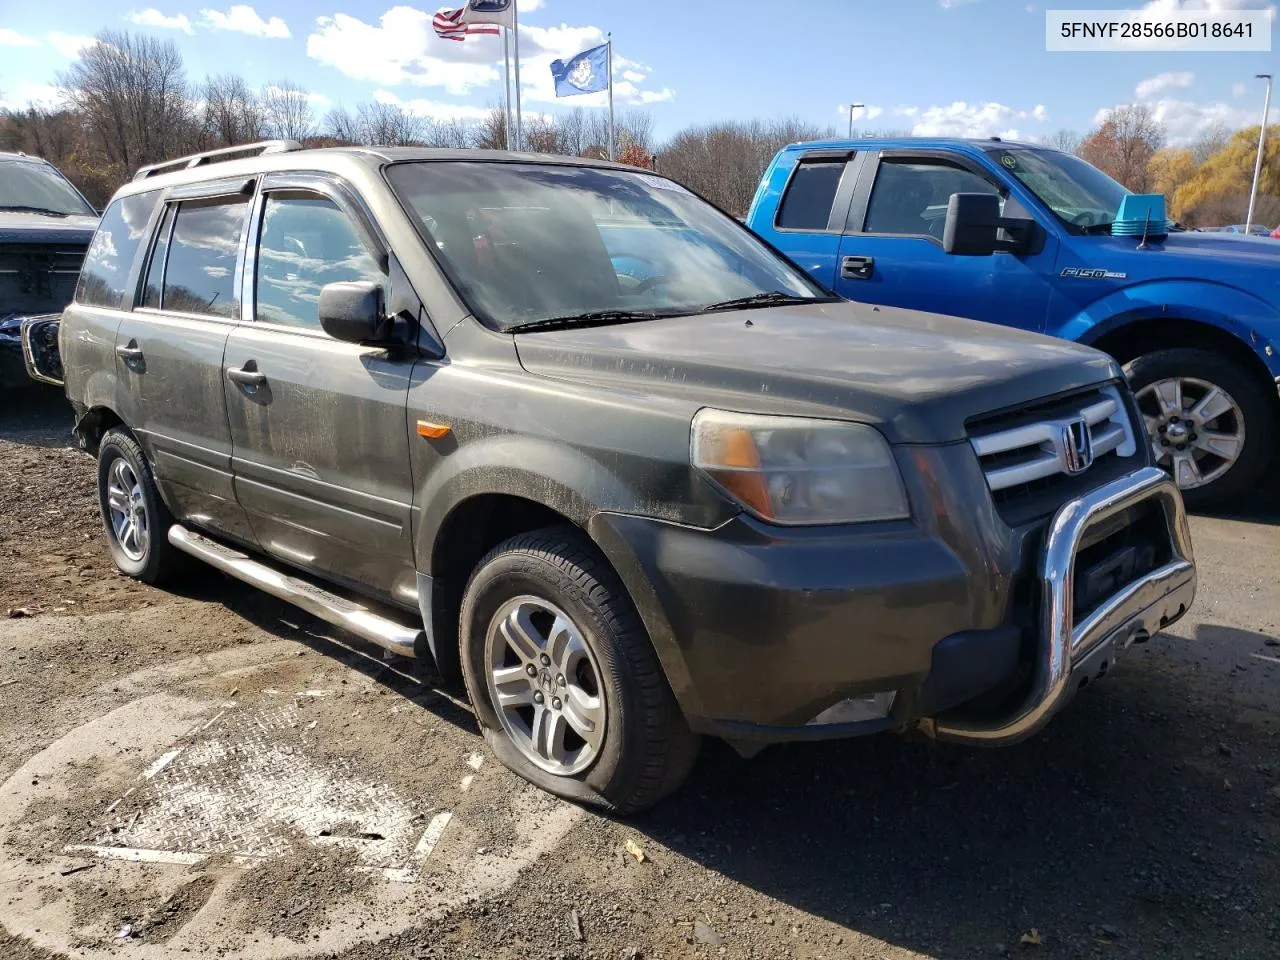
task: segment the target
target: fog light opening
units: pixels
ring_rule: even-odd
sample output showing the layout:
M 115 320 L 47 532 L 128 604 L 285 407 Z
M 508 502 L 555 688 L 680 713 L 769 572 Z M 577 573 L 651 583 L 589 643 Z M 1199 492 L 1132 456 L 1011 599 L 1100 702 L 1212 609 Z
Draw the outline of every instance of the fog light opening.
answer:
M 857 723 L 883 719 L 888 716 L 896 697 L 896 691 L 884 691 L 840 701 L 824 710 L 809 721 L 807 725 L 827 725 Z

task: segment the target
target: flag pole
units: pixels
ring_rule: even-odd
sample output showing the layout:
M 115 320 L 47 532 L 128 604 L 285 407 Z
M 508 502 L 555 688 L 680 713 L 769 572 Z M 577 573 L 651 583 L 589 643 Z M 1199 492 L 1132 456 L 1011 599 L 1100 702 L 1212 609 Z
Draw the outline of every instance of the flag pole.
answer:
M 609 122 L 609 161 L 616 161 L 616 147 L 613 94 L 612 65 L 612 40 L 610 31 L 607 35 L 607 64 L 608 86 Z
M 514 46 L 515 107 L 516 111 L 515 130 L 515 150 L 522 150 L 522 126 L 521 103 L 520 74 L 520 54 L 518 24 L 518 3 L 513 0 L 512 6 L 513 20 Z
M 512 130 L 511 95 L 511 75 L 509 30 L 503 27 L 504 63 L 504 121 L 506 148 L 509 152 L 513 149 Z

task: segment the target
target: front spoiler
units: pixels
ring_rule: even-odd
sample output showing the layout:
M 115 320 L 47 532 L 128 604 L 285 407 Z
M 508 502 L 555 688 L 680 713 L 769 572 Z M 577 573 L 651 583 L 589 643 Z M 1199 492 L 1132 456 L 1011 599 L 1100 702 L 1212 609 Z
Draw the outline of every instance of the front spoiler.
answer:
M 1040 567 L 1042 585 L 1040 633 L 1030 690 L 1015 712 L 994 720 L 966 720 L 928 719 L 920 722 L 925 733 L 938 739 L 978 745 L 1005 745 L 1021 741 L 1038 731 L 1081 685 L 1104 672 L 1116 653 L 1138 640 L 1144 640 L 1183 616 L 1195 598 L 1196 574 L 1186 515 L 1178 488 L 1169 476 L 1157 468 L 1147 467 L 1118 479 L 1065 504 L 1056 513 L 1048 530 Z M 1074 560 L 1082 539 L 1091 526 L 1146 501 L 1156 501 L 1163 510 L 1172 543 L 1170 560 L 1122 589 L 1078 623 L 1073 623 L 1072 607 Z

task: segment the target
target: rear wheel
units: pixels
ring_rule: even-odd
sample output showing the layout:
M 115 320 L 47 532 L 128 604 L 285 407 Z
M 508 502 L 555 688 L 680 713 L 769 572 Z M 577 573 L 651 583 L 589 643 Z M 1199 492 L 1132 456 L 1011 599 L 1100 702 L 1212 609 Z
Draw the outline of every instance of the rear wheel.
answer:
M 107 432 L 100 444 L 98 456 L 98 482 L 100 507 L 113 560 L 122 573 L 151 584 L 160 584 L 187 567 L 186 557 L 169 544 L 167 536 L 174 519 L 159 495 L 151 469 L 138 442 L 123 429 L 116 428 Z
M 1158 464 L 1173 476 L 1189 507 L 1220 506 L 1251 488 L 1265 470 L 1274 447 L 1274 405 L 1254 374 L 1233 360 L 1201 349 L 1180 348 L 1158 351 L 1138 357 L 1124 366 L 1146 424 L 1147 434 Z
M 463 672 L 485 738 L 501 761 L 518 774 L 553 794 L 623 813 L 634 813 L 650 806 L 681 785 L 696 759 L 698 740 L 685 723 L 640 620 L 616 575 L 587 538 L 574 528 L 556 528 L 518 536 L 496 547 L 479 565 L 465 591 L 460 620 Z

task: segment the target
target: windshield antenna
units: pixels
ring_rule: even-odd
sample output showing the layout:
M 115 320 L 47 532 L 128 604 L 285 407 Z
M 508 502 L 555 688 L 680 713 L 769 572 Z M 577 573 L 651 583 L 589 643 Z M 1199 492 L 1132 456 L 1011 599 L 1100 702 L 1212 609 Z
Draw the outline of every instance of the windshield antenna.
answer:
M 1150 218 L 1150 209 L 1148 206 L 1144 223 L 1144 227 L 1141 241 L 1137 248 L 1139 250 L 1149 249 L 1147 244 Z

